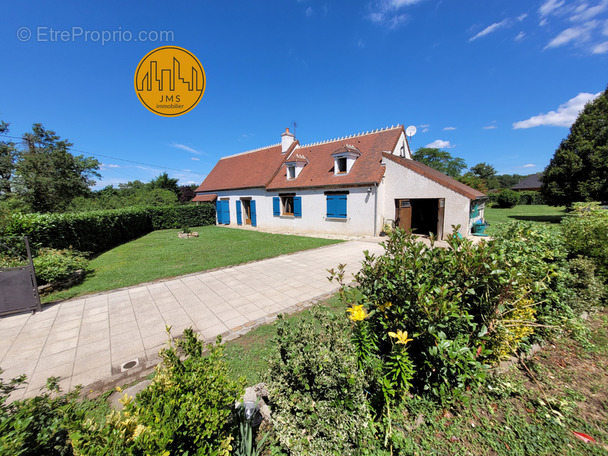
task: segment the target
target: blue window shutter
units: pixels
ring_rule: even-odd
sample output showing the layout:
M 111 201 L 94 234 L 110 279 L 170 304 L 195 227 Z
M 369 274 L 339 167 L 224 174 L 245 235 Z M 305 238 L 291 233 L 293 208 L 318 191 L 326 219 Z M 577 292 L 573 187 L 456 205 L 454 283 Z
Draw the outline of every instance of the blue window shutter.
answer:
M 297 217 L 301 217 L 302 215 L 302 210 L 301 197 L 294 197 L 293 202 L 294 200 L 294 216 Z
M 280 198 L 278 197 L 273 197 L 273 215 L 276 216 L 280 216 Z
M 251 220 L 251 224 L 254 228 L 255 227 L 257 226 L 257 221 L 256 202 L 253 200 L 252 199 L 250 203 Z
M 236 202 L 236 209 L 237 223 L 238 225 L 242 225 L 241 203 L 241 202 L 242 201 L 238 200 Z
M 230 224 L 230 219 L 229 204 L 229 200 L 224 200 L 223 203 L 223 224 L 228 225 Z
M 216 202 L 216 207 L 217 223 L 219 224 L 223 224 L 222 217 L 222 201 L 218 200 Z
M 334 195 L 326 195 L 327 208 L 327 212 L 326 216 L 329 217 L 334 217 L 335 209 L 335 204 Z
M 347 195 L 336 195 L 336 212 L 335 210 L 336 215 L 335 216 L 339 218 L 346 218 L 347 216 Z

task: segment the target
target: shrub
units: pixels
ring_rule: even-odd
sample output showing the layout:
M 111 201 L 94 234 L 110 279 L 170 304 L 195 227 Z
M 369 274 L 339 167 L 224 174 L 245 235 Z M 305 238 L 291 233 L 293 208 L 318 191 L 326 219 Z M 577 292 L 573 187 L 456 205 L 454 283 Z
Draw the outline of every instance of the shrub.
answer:
M 158 365 L 152 383 L 138 395 L 136 403 L 129 398 L 124 398 L 125 408 L 123 412 L 112 412 L 102 424 L 79 417 L 74 420 L 70 434 L 76 455 L 135 455 L 152 454 L 166 456 L 176 454 L 203 455 L 230 455 L 233 427 L 230 420 L 235 404 L 244 391 L 244 379 L 234 380 L 222 358 L 223 348 L 220 337 L 215 345 L 208 345 L 206 355 L 203 343 L 190 329 L 185 329 L 183 338 L 172 341 L 170 347 L 161 351 L 162 363 Z
M 520 198 L 519 194 L 512 190 L 508 189 L 504 189 L 496 195 L 496 203 L 497 207 L 502 208 L 511 208 L 519 204 Z
M 335 454 L 348 455 L 356 453 L 358 447 L 363 446 L 371 434 L 369 424 L 370 418 L 364 390 L 366 385 L 365 377 L 357 367 L 357 358 L 349 339 L 346 320 L 313 307 L 310 320 L 301 320 L 294 324 L 279 317 L 275 341 L 276 350 L 269 360 L 269 369 L 266 378 L 272 412 L 272 420 L 274 431 L 281 445 L 292 455 L 320 455 Z
M 408 387 L 406 379 L 407 366 L 395 364 L 395 349 L 401 339 L 395 336 L 410 334 L 411 340 L 408 354 L 414 367 L 411 382 L 414 393 L 430 396 L 438 400 L 450 399 L 453 394 L 484 380 L 486 368 L 484 360 L 488 355 L 483 348 L 488 338 L 488 329 L 496 326 L 497 309 L 512 297 L 514 287 L 512 273 L 505 268 L 492 244 L 473 245 L 470 241 L 453 235 L 449 237 L 449 248 L 430 248 L 405 231 L 396 229 L 385 244 L 385 252 L 381 257 L 367 254 L 357 278 L 367 316 L 356 325 L 364 327 L 371 340 L 370 344 L 356 342 L 359 358 L 366 365 L 369 359 L 377 358 L 382 366 L 381 384 L 372 386 L 377 395 L 380 388 L 385 395 L 387 380 L 397 389 L 395 398 L 403 397 Z M 402 379 L 393 383 L 394 378 Z
M 562 232 L 567 249 L 572 257 L 583 256 L 590 258 L 595 264 L 597 268 L 597 272 L 604 280 L 608 279 L 608 210 L 603 208 L 597 203 L 579 203 L 574 205 L 574 212 L 573 216 L 564 218 L 561 223 Z
M 79 252 L 68 249 L 64 249 L 60 250 L 48 248 L 43 248 L 38 251 L 36 256 L 33 260 L 36 277 L 39 284 L 50 283 L 54 283 L 66 279 L 74 272 L 78 270 L 82 270 L 87 271 L 89 262 L 84 255 Z
M 521 191 L 517 192 L 519 196 L 519 200 L 518 204 L 523 205 L 541 205 L 545 204 L 544 199 L 542 195 L 539 191 Z
M 32 243 L 40 247 L 48 247 L 58 249 L 72 248 L 93 253 L 99 253 L 158 229 L 180 228 L 182 226 L 202 226 L 215 224 L 215 209 L 213 205 L 176 205 L 161 207 L 136 207 L 111 210 L 55 214 L 28 214 L 14 213 L 0 234 L 4 236 L 15 235 L 19 236 L 28 235 Z
M 547 335 L 550 327 L 559 328 L 566 324 L 575 316 L 569 305 L 574 292 L 568 286 L 570 278 L 567 262 L 567 251 L 563 240 L 549 227 L 528 222 L 515 221 L 498 227 L 493 243 L 504 260 L 504 266 L 514 271 L 516 284 L 522 301 L 529 301 L 526 306 L 535 309 L 534 318 L 525 326 L 534 325 L 539 336 Z M 513 329 L 530 335 L 531 331 L 520 328 L 512 321 Z M 526 307 L 521 307 L 519 312 L 523 311 Z M 516 307 L 523 305 L 521 301 Z
M 45 392 L 35 397 L 17 401 L 7 404 L 9 394 L 25 382 L 25 375 L 7 382 L 0 378 L 0 455 L 9 455 L 36 456 L 40 455 L 57 456 L 67 456 L 73 454 L 65 424 L 65 417 L 74 405 L 79 393 L 78 389 L 67 395 L 58 395 L 60 391 L 55 378 L 50 378 Z
M 570 260 L 568 264 L 571 275 L 568 286 L 575 292 L 569 304 L 572 309 L 579 313 L 584 312 L 588 312 L 599 309 L 605 296 L 605 286 L 601 278 L 596 275 L 596 267 L 592 260 L 584 257 L 578 257 Z

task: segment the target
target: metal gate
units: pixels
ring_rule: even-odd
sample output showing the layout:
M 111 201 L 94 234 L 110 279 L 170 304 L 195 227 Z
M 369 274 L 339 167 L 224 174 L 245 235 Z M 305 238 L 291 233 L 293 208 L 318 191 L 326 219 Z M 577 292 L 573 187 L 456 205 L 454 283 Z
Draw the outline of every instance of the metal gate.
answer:
M 8 262 L 15 266 L 0 268 L 0 316 L 25 311 L 41 311 L 41 306 L 28 238 L 25 235 L 23 238 L 7 237 L 0 238 L 0 255 L 7 259 Z

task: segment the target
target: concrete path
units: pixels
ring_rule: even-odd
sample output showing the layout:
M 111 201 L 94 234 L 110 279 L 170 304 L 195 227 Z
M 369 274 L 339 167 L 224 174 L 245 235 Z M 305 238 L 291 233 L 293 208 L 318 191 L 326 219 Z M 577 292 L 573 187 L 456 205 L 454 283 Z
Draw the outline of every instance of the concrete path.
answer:
M 49 376 L 61 376 L 60 385 L 65 392 L 79 384 L 101 388 L 119 384 L 147 371 L 159 362 L 158 351 L 167 342 L 166 325 L 172 326 L 173 337 L 179 335 L 189 326 L 210 341 L 220 334 L 232 339 L 258 325 L 273 320 L 278 313 L 290 313 L 336 290 L 338 286 L 328 281 L 327 270 L 346 262 L 348 282 L 360 268 L 364 249 L 374 253 L 383 252 L 376 239 L 353 241 L 266 260 L 88 296 L 48 306 L 36 314 L 22 314 L 0 318 L 0 367 L 5 371 L 0 376 L 6 380 L 22 374 L 27 374 L 29 384 L 11 395 L 12 400 L 37 395 Z

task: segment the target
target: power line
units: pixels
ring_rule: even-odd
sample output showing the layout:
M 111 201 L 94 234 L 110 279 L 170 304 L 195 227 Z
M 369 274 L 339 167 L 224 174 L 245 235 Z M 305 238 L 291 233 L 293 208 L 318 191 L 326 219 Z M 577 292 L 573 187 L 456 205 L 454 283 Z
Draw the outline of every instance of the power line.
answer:
M 156 165 L 142 162 L 119 158 L 97 153 L 93 153 L 81 150 L 75 149 L 71 149 L 72 151 L 94 156 L 103 157 L 130 163 L 157 168 L 163 170 L 169 170 L 204 176 L 208 175 L 205 173 L 199 173 L 188 170 L 172 168 L 171 167 L 163 166 Z M 3 137 L 17 139 L 24 139 L 21 137 L 14 136 L 8 135 L 4 135 L 0 137 Z

